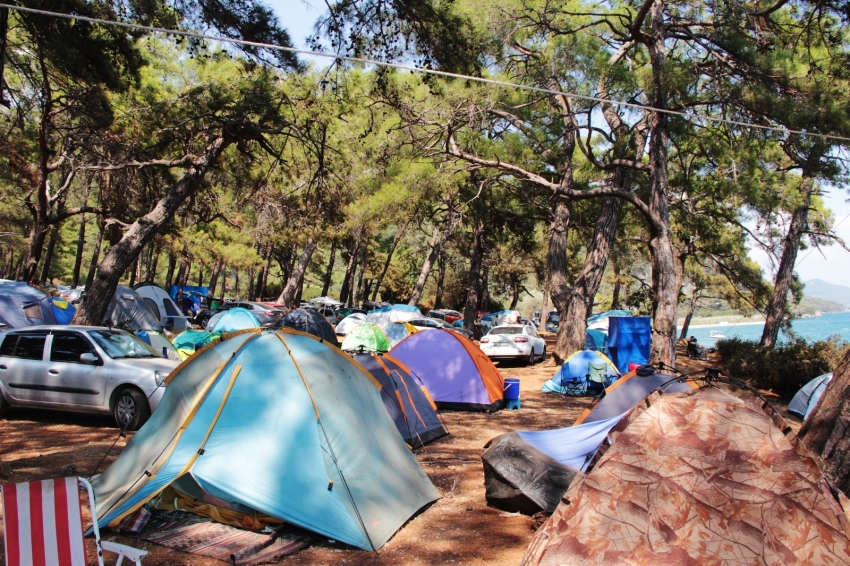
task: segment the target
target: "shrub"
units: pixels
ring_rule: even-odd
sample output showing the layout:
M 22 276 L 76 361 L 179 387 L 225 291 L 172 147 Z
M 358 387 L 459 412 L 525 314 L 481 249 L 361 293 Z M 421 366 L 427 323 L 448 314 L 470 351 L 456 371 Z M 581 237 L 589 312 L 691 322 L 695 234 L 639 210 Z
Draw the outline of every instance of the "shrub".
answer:
M 718 341 L 717 350 L 722 360 L 722 365 L 729 375 L 746 381 L 754 387 L 773 391 L 787 401 L 804 385 L 813 378 L 833 370 L 850 347 L 848 343 L 843 341 L 836 335 L 824 340 L 809 343 L 798 337 L 787 343 L 783 343 L 768 351 L 763 351 L 758 348 L 758 342 L 735 339 L 726 339 Z

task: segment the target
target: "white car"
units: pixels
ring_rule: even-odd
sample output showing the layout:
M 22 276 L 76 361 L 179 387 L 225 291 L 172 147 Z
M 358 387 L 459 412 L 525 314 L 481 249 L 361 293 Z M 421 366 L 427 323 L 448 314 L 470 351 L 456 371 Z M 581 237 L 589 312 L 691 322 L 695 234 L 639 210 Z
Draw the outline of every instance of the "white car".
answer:
M 546 356 L 546 347 L 545 342 L 531 325 L 507 324 L 493 327 L 486 335 L 481 338 L 479 344 L 482 351 L 492 360 L 512 360 L 525 361 L 528 366 L 532 365 L 537 361 L 543 361 Z

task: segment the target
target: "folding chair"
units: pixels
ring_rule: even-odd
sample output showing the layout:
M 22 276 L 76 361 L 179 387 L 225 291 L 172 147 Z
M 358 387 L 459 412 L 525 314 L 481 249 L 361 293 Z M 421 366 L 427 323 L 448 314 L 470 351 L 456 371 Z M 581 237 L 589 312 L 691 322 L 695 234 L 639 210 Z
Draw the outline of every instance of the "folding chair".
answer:
M 146 555 L 147 551 L 108 541 L 101 541 L 97 522 L 93 488 L 86 478 L 67 477 L 53 480 L 46 480 L 2 485 L 2 496 L 4 534 L 7 566 L 86 566 L 86 556 L 79 490 L 83 487 L 88 493 L 99 566 L 103 566 L 103 550 L 119 554 L 115 566 L 120 566 L 125 556 L 138 566 L 142 566 L 141 558 Z
M 564 394 L 574 395 L 580 395 L 584 394 L 586 387 L 586 379 L 583 377 L 571 376 L 573 377 L 561 377 L 561 386 L 564 390 Z
M 605 388 L 607 386 L 609 379 L 607 372 L 607 364 L 603 362 L 596 363 L 592 362 L 588 364 L 587 385 L 587 391 L 596 394 L 601 393 Z

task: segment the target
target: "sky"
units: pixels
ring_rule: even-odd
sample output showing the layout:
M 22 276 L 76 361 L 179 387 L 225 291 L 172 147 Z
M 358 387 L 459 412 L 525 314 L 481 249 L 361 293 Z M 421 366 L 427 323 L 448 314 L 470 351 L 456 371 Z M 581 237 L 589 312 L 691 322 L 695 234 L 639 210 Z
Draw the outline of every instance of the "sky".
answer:
M 795 268 L 802 282 L 818 279 L 837 285 L 850 286 L 850 252 L 844 250 L 837 244 L 819 250 L 810 249 L 799 252 Z M 305 38 L 312 33 L 313 25 L 326 8 L 325 3 L 317 0 L 264 0 L 275 11 L 281 23 L 288 31 L 295 47 L 306 49 Z M 835 231 L 850 247 L 850 205 L 847 201 L 850 196 L 850 188 L 838 187 L 825 192 L 825 200 L 828 207 L 833 211 Z M 766 278 L 773 279 L 774 272 L 765 253 L 751 248 L 750 256 L 761 265 Z M 327 64 L 328 58 L 305 58 L 319 66 Z

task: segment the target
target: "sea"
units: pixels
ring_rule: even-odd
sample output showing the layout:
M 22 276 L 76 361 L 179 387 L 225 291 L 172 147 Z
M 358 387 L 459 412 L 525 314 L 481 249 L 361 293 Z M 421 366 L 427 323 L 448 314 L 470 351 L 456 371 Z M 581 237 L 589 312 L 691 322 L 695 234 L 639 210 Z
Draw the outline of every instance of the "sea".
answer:
M 826 339 L 837 334 L 843 341 L 850 342 L 850 312 L 828 313 L 815 317 L 795 319 L 791 321 L 791 328 L 794 334 L 810 342 Z M 711 348 L 719 338 L 736 338 L 756 342 L 760 341 L 764 325 L 764 322 L 752 323 L 734 323 L 721 321 L 715 324 L 689 327 L 688 336 L 695 336 L 699 344 Z M 788 341 L 788 336 L 780 331 L 779 342 Z

